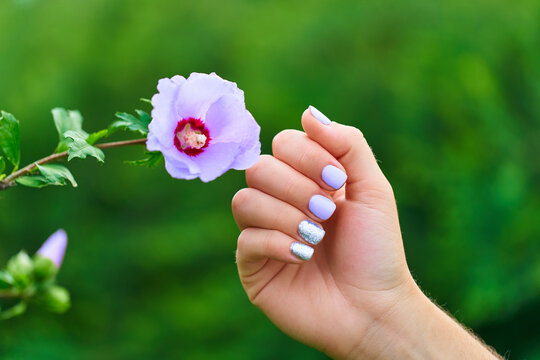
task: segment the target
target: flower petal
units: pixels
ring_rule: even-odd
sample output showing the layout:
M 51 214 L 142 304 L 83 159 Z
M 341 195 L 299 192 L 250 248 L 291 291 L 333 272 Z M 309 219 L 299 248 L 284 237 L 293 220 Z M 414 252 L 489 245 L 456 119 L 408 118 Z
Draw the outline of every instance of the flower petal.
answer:
M 172 137 L 167 137 L 166 135 L 172 132 L 176 126 L 178 118 L 175 114 L 174 105 L 178 92 L 187 80 L 183 77 L 177 75 L 170 79 L 166 78 L 159 80 L 157 88 L 159 92 L 152 97 L 152 103 L 153 107 L 152 114 L 152 120 L 149 126 L 149 132 L 156 137 L 150 143 L 161 142 L 167 147 L 174 141 Z
M 147 149 L 151 151 L 159 151 L 164 154 L 166 170 L 175 178 L 188 179 L 199 177 L 204 183 L 213 180 L 231 168 L 246 169 L 258 161 L 260 154 L 260 144 L 259 140 L 260 128 L 251 114 L 245 107 L 244 94 L 235 83 L 224 80 L 214 73 L 210 74 L 193 73 L 187 80 L 179 76 L 160 80 L 158 87 L 159 93 L 152 98 L 153 109 L 147 142 Z M 208 146 L 201 152 L 191 156 L 174 145 L 175 133 L 179 121 L 190 118 L 200 119 L 208 132 L 209 139 Z
M 165 166 L 168 173 L 174 178 L 190 180 L 198 177 L 198 172 L 192 172 L 188 164 L 184 162 L 177 161 L 177 160 L 166 155 L 164 155 L 165 161 Z
M 241 149 L 238 155 L 233 162 L 230 167 L 237 170 L 244 170 L 249 168 L 259 161 L 260 157 L 261 149 L 261 143 L 257 140 L 254 145 L 246 150 Z
M 239 148 L 239 144 L 235 143 L 218 143 L 216 144 L 211 144 L 204 152 L 197 156 L 199 167 L 200 165 L 200 172 L 199 177 L 204 182 L 212 181 L 227 171 L 234 160 Z
M 253 141 L 258 141 L 259 138 L 260 128 L 251 114 L 245 107 L 244 101 L 233 95 L 224 95 L 210 106 L 206 114 L 206 118 L 205 123 L 209 130 L 213 142 L 231 142 L 244 143 L 249 142 L 249 147 L 253 146 Z
M 235 83 L 223 79 L 214 73 L 210 74 L 192 73 L 180 89 L 177 101 L 175 105 L 176 114 L 183 118 L 196 118 L 205 121 L 205 115 L 209 107 L 222 96 L 228 94 L 236 96 L 243 101 L 244 97 L 243 91 L 240 90 Z

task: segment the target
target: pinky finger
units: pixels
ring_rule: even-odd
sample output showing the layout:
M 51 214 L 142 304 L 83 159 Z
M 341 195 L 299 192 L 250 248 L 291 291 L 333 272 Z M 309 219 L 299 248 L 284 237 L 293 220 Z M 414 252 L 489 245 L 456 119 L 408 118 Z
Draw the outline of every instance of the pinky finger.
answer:
M 247 269 L 259 263 L 263 260 L 272 259 L 283 263 L 300 264 L 310 259 L 313 253 L 314 249 L 308 245 L 298 242 L 291 237 L 279 231 L 251 227 L 243 230 L 238 238 L 237 251 L 237 262 L 240 271 L 245 270 L 251 272 Z

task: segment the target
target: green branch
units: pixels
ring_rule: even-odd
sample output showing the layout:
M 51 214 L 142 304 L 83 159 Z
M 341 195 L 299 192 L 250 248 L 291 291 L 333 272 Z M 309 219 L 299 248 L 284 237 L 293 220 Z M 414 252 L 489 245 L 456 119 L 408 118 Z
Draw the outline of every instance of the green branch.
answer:
M 35 169 L 36 169 L 36 165 L 41 165 L 53 162 L 68 156 L 68 151 L 52 154 L 34 162 L 24 167 L 8 176 L 0 182 L 0 191 L 5 190 L 15 185 L 15 179 L 27 175 Z M 111 142 L 98 144 L 94 146 L 100 149 L 104 149 L 118 147 L 141 144 L 145 143 L 147 139 L 145 138 L 132 140 Z

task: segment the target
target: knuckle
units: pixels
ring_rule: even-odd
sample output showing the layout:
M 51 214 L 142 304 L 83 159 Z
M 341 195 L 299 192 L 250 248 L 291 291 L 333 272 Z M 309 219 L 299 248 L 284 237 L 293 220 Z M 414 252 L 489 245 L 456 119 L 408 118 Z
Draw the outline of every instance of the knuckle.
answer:
M 270 164 L 272 160 L 272 156 L 268 155 L 262 155 L 257 163 L 246 170 L 246 180 L 248 183 L 248 185 L 255 180 L 262 176 L 265 176 L 261 173 L 263 173 L 265 168 L 267 168 Z
M 240 190 L 233 196 L 231 203 L 232 208 L 233 212 L 236 212 L 242 208 L 246 203 L 249 199 L 250 195 L 250 192 L 248 188 L 244 188 Z
M 297 192 L 296 187 L 296 182 L 290 178 L 286 180 L 284 187 L 284 197 L 287 199 L 294 199 L 298 196 L 295 196 Z
M 349 135 L 352 141 L 356 143 L 360 143 L 360 142 L 365 140 L 363 133 L 357 128 L 355 127 L 350 126 L 349 129 Z
M 251 231 L 248 227 L 247 229 L 245 229 L 239 234 L 237 242 L 237 254 L 240 253 L 244 253 L 245 251 L 251 235 Z
M 370 189 L 370 197 L 372 197 L 374 201 L 387 201 L 394 202 L 394 194 L 393 189 L 389 181 L 383 176 L 377 180 L 373 181 L 373 185 L 368 185 L 365 187 Z
M 296 156 L 296 168 L 301 169 L 309 169 L 311 166 L 310 161 L 309 152 L 306 148 L 302 148 L 302 150 L 300 150 Z
M 275 254 L 275 241 L 273 241 L 275 233 L 276 232 L 272 230 L 269 230 L 265 231 L 263 236 L 261 239 L 261 248 L 262 252 L 268 256 L 271 256 Z
M 384 181 L 382 182 L 382 186 L 384 190 L 387 194 L 388 195 L 392 198 L 394 198 L 394 191 L 392 186 L 388 179 L 384 178 Z
M 278 149 L 284 144 L 290 142 L 292 138 L 296 135 L 297 131 L 291 129 L 287 129 L 280 132 L 273 138 L 272 145 L 273 152 L 275 153 L 277 149 Z

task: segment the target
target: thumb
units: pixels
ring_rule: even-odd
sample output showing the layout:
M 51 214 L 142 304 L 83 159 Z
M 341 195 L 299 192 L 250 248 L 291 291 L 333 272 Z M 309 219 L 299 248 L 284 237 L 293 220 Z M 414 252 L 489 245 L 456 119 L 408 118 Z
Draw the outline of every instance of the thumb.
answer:
M 366 201 L 366 194 L 373 194 L 375 191 L 379 195 L 385 194 L 393 197 L 392 188 L 382 172 L 372 151 L 361 131 L 355 127 L 343 125 L 329 120 L 324 114 L 311 105 L 302 115 L 302 125 L 307 136 L 318 143 L 337 159 L 345 169 L 348 176 L 345 189 L 346 193 L 346 198 L 351 200 L 362 201 Z

